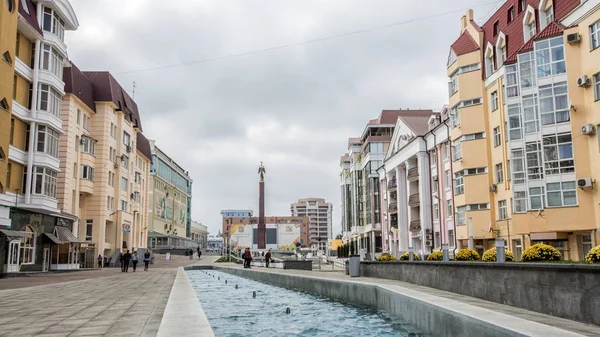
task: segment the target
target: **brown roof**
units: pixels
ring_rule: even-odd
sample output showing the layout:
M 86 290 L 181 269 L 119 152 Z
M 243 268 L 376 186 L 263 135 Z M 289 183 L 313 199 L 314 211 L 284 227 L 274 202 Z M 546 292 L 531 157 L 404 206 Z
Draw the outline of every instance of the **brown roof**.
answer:
M 344 155 L 345 156 L 341 156 L 340 159 L 340 163 L 349 162 L 350 162 L 350 158 L 348 156 Z
M 92 83 L 84 73 L 80 71 L 81 70 L 74 65 L 76 64 L 72 64 L 71 67 L 65 67 L 63 73 L 63 80 L 65 83 L 65 93 L 71 93 L 75 95 L 94 112 L 96 111 L 95 107 L 94 98 L 94 91 Z
M 416 135 L 420 136 L 426 134 L 429 130 L 429 118 L 433 115 L 438 114 L 430 110 L 414 110 L 402 111 L 403 113 L 397 117 L 402 120 Z
M 39 33 L 43 35 L 42 29 L 41 29 L 40 25 L 37 20 L 37 5 L 33 4 L 32 0 L 21 0 L 20 3 L 19 10 L 19 14 Z M 23 6 L 26 1 L 27 5 L 27 6 L 29 13 L 26 12 Z
M 479 47 L 477 43 L 471 36 L 468 31 L 465 30 L 455 42 L 451 46 L 451 48 L 457 56 L 469 53 L 475 51 L 479 50 Z
M 137 132 L 136 139 L 136 148 L 152 163 L 152 157 L 150 144 L 148 139 L 144 136 L 142 132 Z

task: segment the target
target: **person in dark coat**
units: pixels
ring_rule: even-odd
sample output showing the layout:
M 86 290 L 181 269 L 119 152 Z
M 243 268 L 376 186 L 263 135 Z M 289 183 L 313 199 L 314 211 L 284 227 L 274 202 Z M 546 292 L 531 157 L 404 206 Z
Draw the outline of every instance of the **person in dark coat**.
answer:
M 145 266 L 144 271 L 148 271 L 149 264 L 151 255 L 149 250 L 146 250 L 144 254 L 144 262 Z
M 269 249 L 267 253 L 264 255 L 265 259 L 265 264 L 266 268 L 268 268 L 270 264 L 272 254 L 271 256 L 271 249 Z
M 124 253 L 122 258 L 123 260 L 123 272 L 128 272 L 129 264 L 132 257 L 128 249 L 125 254 Z

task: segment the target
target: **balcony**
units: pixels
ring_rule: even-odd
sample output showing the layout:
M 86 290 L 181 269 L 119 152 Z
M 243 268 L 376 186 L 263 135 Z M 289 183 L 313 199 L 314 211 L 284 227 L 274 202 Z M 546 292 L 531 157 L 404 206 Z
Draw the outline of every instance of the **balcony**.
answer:
M 413 220 L 412 222 L 411 220 L 409 227 L 409 231 L 412 233 L 417 233 L 421 231 L 421 224 L 420 220 Z
M 389 181 L 388 182 L 387 186 L 388 190 L 393 191 L 391 190 L 396 190 L 397 186 L 397 182 L 396 179 L 393 179 Z
M 411 207 L 419 207 L 420 205 L 420 197 L 419 193 L 416 193 L 409 196 L 408 205 Z
M 410 168 L 407 173 L 407 180 L 410 182 L 417 181 L 419 178 L 418 167 L 412 167 L 414 168 Z

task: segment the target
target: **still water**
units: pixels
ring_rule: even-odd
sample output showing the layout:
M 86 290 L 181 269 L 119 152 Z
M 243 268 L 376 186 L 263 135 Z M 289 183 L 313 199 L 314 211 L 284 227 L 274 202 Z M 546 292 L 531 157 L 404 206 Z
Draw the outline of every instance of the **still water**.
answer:
M 330 337 L 361 336 L 408 336 L 412 337 L 425 336 L 409 326 L 380 312 L 363 308 L 358 308 L 308 294 L 250 280 L 213 270 L 196 270 L 187 272 L 216 336 L 223 337 L 262 336 L 266 337 L 297 336 L 326 336 Z M 256 298 L 252 295 L 256 291 Z M 289 314 L 285 313 L 289 307 Z

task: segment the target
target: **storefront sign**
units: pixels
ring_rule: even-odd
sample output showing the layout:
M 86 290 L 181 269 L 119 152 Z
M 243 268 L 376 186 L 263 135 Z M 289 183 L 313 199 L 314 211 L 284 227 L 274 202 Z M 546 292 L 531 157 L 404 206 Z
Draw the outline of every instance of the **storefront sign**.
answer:
M 130 233 L 131 231 L 131 225 L 129 224 L 123 224 L 123 232 L 126 233 Z

